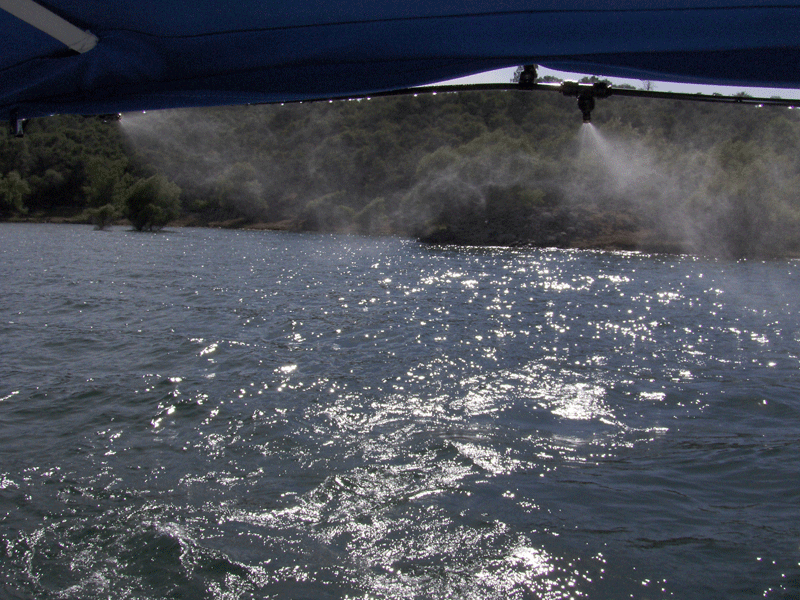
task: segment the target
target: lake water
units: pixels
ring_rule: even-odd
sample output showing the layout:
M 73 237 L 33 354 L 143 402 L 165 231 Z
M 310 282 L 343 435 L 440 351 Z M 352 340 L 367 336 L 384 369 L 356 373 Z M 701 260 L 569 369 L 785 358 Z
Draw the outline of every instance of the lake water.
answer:
M 622 253 L 429 247 L 405 240 L 191 229 L 145 234 L 80 226 L 2 224 L 0 239 L 0 599 L 471 598 L 708 599 L 799 598 L 800 586 L 800 261 L 740 262 Z

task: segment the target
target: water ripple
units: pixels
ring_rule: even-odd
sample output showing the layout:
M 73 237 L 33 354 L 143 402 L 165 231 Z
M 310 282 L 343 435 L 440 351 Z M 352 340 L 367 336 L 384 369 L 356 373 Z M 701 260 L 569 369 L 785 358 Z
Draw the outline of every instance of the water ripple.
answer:
M 797 262 L 741 263 L 623 253 L 426 247 L 404 240 L 183 229 L 145 237 L 120 229 L 99 233 L 88 228 L 2 225 L 0 276 L 8 293 L 0 295 L 3 379 L 0 383 L 0 596 L 55 598 L 548 598 L 790 598 L 800 593 L 797 430 L 799 417 Z

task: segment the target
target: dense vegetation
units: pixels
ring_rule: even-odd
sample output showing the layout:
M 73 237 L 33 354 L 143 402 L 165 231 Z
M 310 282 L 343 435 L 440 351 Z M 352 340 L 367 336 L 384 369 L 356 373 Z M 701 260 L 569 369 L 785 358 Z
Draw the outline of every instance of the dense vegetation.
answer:
M 126 216 L 137 229 L 157 229 L 180 215 L 180 189 L 160 174 L 156 168 L 143 162 L 116 122 L 107 123 L 95 117 L 61 116 L 35 120 L 27 125 L 25 138 L 0 136 L 0 216 L 7 219 L 25 217 L 94 222 L 101 226 Z
M 732 257 L 794 254 L 800 252 L 800 112 L 786 109 L 613 97 L 598 101 L 593 126 L 583 126 L 573 99 L 550 93 L 466 92 L 345 102 L 185 110 L 126 115 L 121 122 L 107 124 L 93 118 L 57 117 L 32 121 L 25 137 L 0 140 L 0 215 L 6 218 L 69 218 L 103 224 L 125 216 L 136 228 L 155 229 L 180 216 L 181 223 L 407 235 L 439 242 L 621 248 L 704 253 Z

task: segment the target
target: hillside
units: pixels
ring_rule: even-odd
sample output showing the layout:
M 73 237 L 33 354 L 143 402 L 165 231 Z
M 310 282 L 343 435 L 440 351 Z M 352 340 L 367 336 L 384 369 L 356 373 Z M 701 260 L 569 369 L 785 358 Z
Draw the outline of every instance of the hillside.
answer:
M 696 253 L 736 258 L 796 254 L 800 249 L 800 112 L 786 109 L 611 97 L 597 102 L 593 125 L 582 125 L 573 99 L 550 93 L 466 92 L 343 102 L 165 111 L 125 115 L 120 122 L 103 123 L 94 118 L 56 117 L 30 122 L 26 137 L 0 140 L 0 211 L 5 218 L 117 219 L 125 213 L 132 197 L 150 193 L 176 199 L 163 215 L 185 224 L 264 227 L 409 236 L 441 243 L 613 248 Z

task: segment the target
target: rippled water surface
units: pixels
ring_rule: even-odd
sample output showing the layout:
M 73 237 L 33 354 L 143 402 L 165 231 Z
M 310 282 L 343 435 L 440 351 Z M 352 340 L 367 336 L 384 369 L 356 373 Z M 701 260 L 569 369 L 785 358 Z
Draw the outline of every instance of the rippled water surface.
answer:
M 152 235 L 77 226 L 0 225 L 0 599 L 491 598 L 800 598 L 800 262 L 739 262 L 585 251 L 436 248 L 401 240 L 185 229 Z

